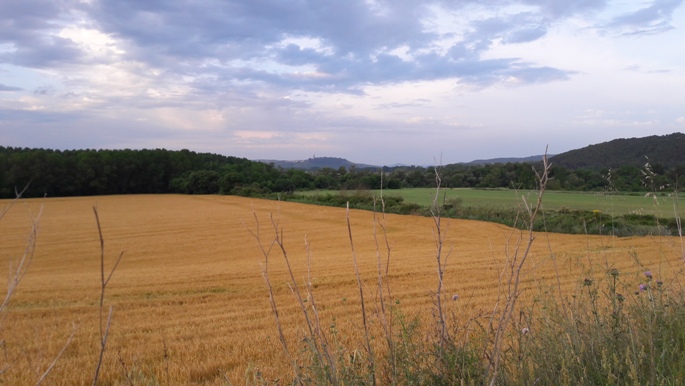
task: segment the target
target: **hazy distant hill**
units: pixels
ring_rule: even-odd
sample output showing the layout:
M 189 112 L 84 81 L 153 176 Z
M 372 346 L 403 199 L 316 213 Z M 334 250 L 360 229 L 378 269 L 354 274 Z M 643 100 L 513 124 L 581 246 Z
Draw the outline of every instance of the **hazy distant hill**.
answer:
M 674 133 L 669 135 L 638 138 L 619 139 L 597 144 L 555 155 L 547 155 L 553 164 L 571 169 L 590 169 L 617 168 L 623 165 L 642 166 L 649 160 L 650 164 L 659 164 L 669 167 L 685 164 L 685 133 Z M 341 166 L 347 169 L 354 165 L 358 169 L 370 168 L 377 169 L 381 166 L 356 163 L 337 157 L 314 157 L 306 160 L 294 161 L 270 160 L 258 160 L 265 163 L 272 163 L 276 166 L 288 169 L 316 170 L 326 167 L 338 170 Z M 476 160 L 460 164 L 477 166 L 498 163 L 520 163 L 527 162 L 532 163 L 542 160 L 543 155 L 536 155 L 527 157 L 507 157 Z M 400 167 L 399 163 L 393 167 Z
M 294 161 L 272 160 L 258 160 L 268 164 L 272 163 L 277 167 L 288 169 L 317 170 L 326 167 L 334 169 L 339 169 L 341 166 L 347 169 L 354 165 L 357 169 L 372 168 L 379 168 L 379 166 L 365 164 L 355 163 L 342 158 L 332 157 L 316 157 L 305 160 Z
M 338 170 L 341 166 L 347 169 L 353 165 L 358 169 L 372 168 L 377 170 L 382 166 L 357 163 L 352 162 L 346 159 L 335 157 L 315 157 L 304 160 L 289 161 L 285 160 L 258 160 L 256 161 L 269 164 L 273 163 L 277 167 L 281 167 L 285 169 L 317 170 L 326 167 Z M 526 157 L 510 157 L 476 160 L 459 164 L 479 166 L 482 165 L 498 163 L 509 163 L 536 162 L 542 160 L 543 155 L 537 155 Z M 411 165 L 405 164 L 395 164 L 391 165 L 383 165 L 392 168 L 408 167 Z M 431 165 L 426 165 L 423 167 L 428 167 Z
M 593 145 L 559 154 L 550 159 L 553 164 L 573 169 L 587 168 L 589 169 L 616 168 L 623 165 L 642 166 L 647 162 L 648 157 L 650 164 L 661 164 L 668 167 L 685 164 L 685 133 L 675 133 L 670 135 L 658 136 L 651 136 L 640 138 L 617 139 L 610 141 Z
M 483 159 L 471 161 L 463 164 L 470 165 L 482 165 L 500 163 L 522 163 L 526 162 L 531 163 L 543 160 L 543 155 L 534 155 L 536 156 L 522 157 L 515 157 L 487 159 Z M 548 157 L 552 157 L 552 155 L 548 155 Z

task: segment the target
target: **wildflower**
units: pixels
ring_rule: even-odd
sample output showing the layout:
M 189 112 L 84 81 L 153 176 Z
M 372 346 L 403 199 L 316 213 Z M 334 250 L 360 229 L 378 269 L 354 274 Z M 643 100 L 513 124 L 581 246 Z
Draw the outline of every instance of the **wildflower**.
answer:
M 611 276 L 615 277 L 619 276 L 619 272 L 616 268 L 612 268 L 610 272 Z
M 625 298 L 622 294 L 618 293 L 620 294 L 617 294 L 617 299 L 619 302 L 623 302 L 625 299 Z
M 640 284 L 639 287 L 640 292 L 647 290 L 650 287 L 646 284 Z
M 656 283 L 658 287 L 661 287 L 663 284 L 663 282 L 661 281 L 657 281 Z
M 592 285 L 592 280 L 593 279 L 585 278 L 583 284 L 584 286 L 588 286 Z
M 526 335 L 529 331 L 529 328 L 526 327 L 522 329 L 522 335 Z
M 452 297 L 452 300 L 455 301 L 459 299 L 459 295 L 458 294 L 454 294 Z
M 644 275 L 650 280 L 652 279 L 652 275 L 651 271 L 647 271 L 643 273 L 645 274 Z

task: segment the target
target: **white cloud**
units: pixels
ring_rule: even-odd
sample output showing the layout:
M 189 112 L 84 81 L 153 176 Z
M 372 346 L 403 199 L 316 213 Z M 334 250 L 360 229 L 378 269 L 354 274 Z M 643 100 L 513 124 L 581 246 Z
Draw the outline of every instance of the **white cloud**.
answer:
M 83 28 L 72 25 L 62 29 L 58 34 L 59 37 L 69 39 L 78 44 L 82 49 L 95 58 L 105 58 L 111 60 L 116 60 L 126 52 L 118 47 L 115 40 L 96 29 Z

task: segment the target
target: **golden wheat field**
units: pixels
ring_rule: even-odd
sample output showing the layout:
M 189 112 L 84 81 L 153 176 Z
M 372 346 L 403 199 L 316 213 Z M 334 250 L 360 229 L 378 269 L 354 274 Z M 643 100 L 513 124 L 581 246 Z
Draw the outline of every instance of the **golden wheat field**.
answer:
M 106 276 L 122 250 L 124 256 L 108 284 L 104 300 L 105 314 L 112 305 L 113 315 L 100 377 L 102 384 L 244 384 L 247 371 L 257 369 L 269 380 L 289 377 L 291 370 L 280 344 L 262 272 L 264 259 L 253 233 L 259 232 L 263 246 L 268 247 L 275 233 L 270 219 L 278 221 L 295 276 L 303 286 L 310 276 L 321 318 L 326 325 L 334 323 L 343 343 L 361 346 L 359 296 L 344 209 L 225 196 L 141 195 L 70 198 L 31 199 L 16 201 L 0 221 L 0 271 L 5 279 L 25 249 L 31 226 L 31 215 L 37 215 L 42 207 L 33 261 L 0 319 L 2 380 L 6 384 L 35 384 L 68 341 L 68 345 L 44 382 L 57 385 L 91 384 L 99 355 L 100 244 L 93 206 L 97 205 L 105 246 Z M 663 277 L 680 268 L 680 239 L 668 237 L 616 238 L 611 237 L 538 234 L 525 269 L 526 287 L 555 286 L 558 271 L 562 288 L 572 291 L 579 286 L 588 270 L 613 265 L 628 277 L 646 268 Z M 445 305 L 455 315 L 472 315 L 491 308 L 498 292 L 498 279 L 505 257 L 513 253 L 520 234 L 502 225 L 473 221 L 443 220 L 442 231 L 446 231 L 445 256 L 449 250 L 444 283 L 446 298 L 459 293 L 460 299 Z M 395 304 L 407 315 L 422 315 L 429 322 L 437 282 L 434 227 L 432 218 L 386 215 L 385 220 L 390 256 L 388 279 Z M 377 296 L 377 244 L 384 267 L 388 252 L 380 226 L 374 227 L 373 212 L 350 211 L 351 230 L 370 314 L 374 318 L 373 305 Z M 270 256 L 269 272 L 285 334 L 295 348 L 305 326 L 302 315 L 291 293 L 282 256 L 274 248 Z M 634 256 L 638 256 L 644 267 L 636 266 Z M 0 201 L 0 209 L 13 202 Z

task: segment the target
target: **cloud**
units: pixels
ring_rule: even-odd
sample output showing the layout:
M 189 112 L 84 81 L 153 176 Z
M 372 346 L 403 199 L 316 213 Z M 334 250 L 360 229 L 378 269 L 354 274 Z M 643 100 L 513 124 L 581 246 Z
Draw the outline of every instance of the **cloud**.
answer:
M 586 0 L 567 2 L 552 0 L 495 0 L 487 4 L 477 1 L 423 1 L 351 0 L 343 3 L 308 0 L 287 3 L 271 0 L 245 2 L 210 0 L 199 3 L 189 0 L 154 0 L 142 2 L 133 0 L 77 2 L 68 0 L 27 0 L 23 2 L 4 2 L 0 7 L 0 22 L 13 32 L 0 39 L 10 50 L 0 50 L 0 62 L 36 68 L 60 68 L 96 65 L 121 69 L 120 63 L 138 63 L 141 70 L 155 75 L 147 81 L 183 83 L 194 93 L 219 93 L 239 87 L 258 88 L 262 86 L 336 93 L 358 93 L 367 85 L 454 78 L 460 82 L 487 86 L 517 76 L 520 84 L 567 80 L 574 72 L 525 62 L 517 58 L 483 58 L 494 44 L 520 44 L 533 42 L 546 36 L 552 23 L 560 19 L 605 8 L 606 1 Z M 441 22 L 445 14 L 458 18 L 462 23 Z M 500 9 L 495 16 L 488 16 L 493 6 Z M 142 74 L 133 72 L 129 78 L 140 78 Z
M 0 7 L 0 21 L 11 33 L 0 37 L 0 63 L 57 72 L 59 81 L 36 90 L 46 95 L 77 95 L 84 105 L 110 109 L 118 105 L 132 104 L 140 108 L 197 104 L 200 96 L 223 106 L 237 105 L 260 98 L 265 93 L 286 93 L 296 90 L 333 94 L 340 93 L 363 95 L 367 86 L 446 79 L 481 88 L 500 83 L 511 86 L 568 80 L 575 72 L 520 60 L 516 57 L 484 58 L 494 44 L 524 44 L 546 37 L 551 20 L 598 7 L 596 2 L 561 6 L 556 2 L 528 0 L 521 3 L 534 8 L 522 11 L 518 8 L 501 12 L 501 16 L 489 17 L 483 11 L 490 8 L 478 2 L 411 1 L 353 0 L 342 3 L 307 0 L 286 3 L 274 0 L 242 1 L 132 0 L 78 2 L 69 0 L 27 0 L 23 2 L 3 2 Z M 460 25 L 442 22 L 440 30 L 429 26 L 446 12 L 466 20 Z M 480 12 L 464 13 L 464 7 L 475 7 Z M 510 1 L 500 0 L 497 4 L 508 7 Z
M 530 13 L 518 13 L 498 19 L 480 20 L 474 17 L 471 31 L 452 31 L 451 34 L 466 32 L 463 40 L 452 42 L 452 48 L 444 52 L 440 42 L 446 35 L 426 28 L 424 21 L 445 10 L 455 12 L 461 9 L 461 5 L 447 2 L 436 3 L 417 1 L 398 2 L 353 0 L 342 3 L 311 1 L 284 3 L 278 1 L 236 2 L 205 1 L 200 4 L 185 0 L 144 2 L 129 0 L 96 2 L 82 8 L 92 21 L 123 55 L 123 59 L 145 63 L 181 77 L 194 77 L 199 73 L 213 80 L 210 84 L 217 89 L 229 88 L 236 82 L 327 92 L 358 92 L 365 85 L 448 78 L 463 78 L 475 81 L 473 68 L 483 63 L 487 69 L 491 63 L 483 62 L 480 57 L 496 39 L 509 44 L 531 42 L 547 34 L 547 21 Z M 547 3 L 532 2 L 556 15 L 575 12 L 577 8 L 592 8 L 588 5 L 559 9 Z M 483 73 L 479 84 L 485 84 L 501 77 Z M 509 63 L 521 63 L 514 58 Z
M 22 88 L 11 86 L 5 85 L 0 83 L 0 92 L 5 92 L 18 91 L 24 90 Z
M 661 33 L 675 28 L 671 24 L 672 16 L 673 12 L 683 3 L 683 0 L 654 0 L 652 4 L 646 7 L 615 17 L 606 27 L 620 30 L 626 35 L 639 35 Z
M 580 14 L 585 14 L 598 11 L 606 7 L 608 2 L 607 0 L 580 0 L 570 1 L 548 0 L 524 0 L 523 3 L 530 5 L 537 6 L 545 16 L 552 20 L 574 16 Z
M 10 63 L 20 66 L 43 68 L 81 61 L 81 52 L 77 46 L 72 40 L 57 36 L 61 25 L 65 25 L 71 23 L 78 8 L 78 3 L 66 0 L 27 0 L 25 1 L 3 1 L 0 5 L 0 30 L 4 31 L 0 37 L 0 46 L 4 46 L 4 50 L 0 50 L 0 63 Z

